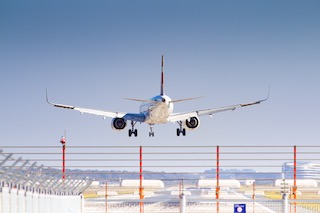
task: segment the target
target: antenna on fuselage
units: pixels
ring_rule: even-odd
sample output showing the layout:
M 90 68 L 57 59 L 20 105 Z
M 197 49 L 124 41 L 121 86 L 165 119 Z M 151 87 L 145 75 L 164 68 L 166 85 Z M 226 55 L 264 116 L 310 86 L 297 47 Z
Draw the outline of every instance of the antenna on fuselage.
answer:
M 161 86 L 160 95 L 164 95 L 164 57 L 162 54 L 161 72 Z

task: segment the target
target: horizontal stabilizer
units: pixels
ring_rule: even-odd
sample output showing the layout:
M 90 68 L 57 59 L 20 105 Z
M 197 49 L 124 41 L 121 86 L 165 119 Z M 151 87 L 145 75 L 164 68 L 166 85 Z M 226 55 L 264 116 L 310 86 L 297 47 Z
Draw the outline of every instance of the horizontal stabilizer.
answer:
M 142 102 L 155 103 L 155 101 L 153 100 L 140 99 L 128 98 L 124 98 L 122 99 L 133 101 Z
M 179 102 L 192 100 L 197 99 L 204 98 L 202 97 L 195 97 L 193 98 L 189 98 L 174 100 L 171 101 L 169 102 L 174 103 Z

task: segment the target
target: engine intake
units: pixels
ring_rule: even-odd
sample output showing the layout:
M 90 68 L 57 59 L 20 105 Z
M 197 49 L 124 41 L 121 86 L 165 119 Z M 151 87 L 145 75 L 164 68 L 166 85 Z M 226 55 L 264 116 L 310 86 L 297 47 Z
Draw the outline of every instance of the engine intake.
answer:
M 199 127 L 200 123 L 200 122 L 199 118 L 195 117 L 191 117 L 191 118 L 186 120 L 185 122 L 185 126 L 189 129 L 195 129 Z
M 126 120 L 122 118 L 113 118 L 112 120 L 111 127 L 112 125 L 112 129 L 117 130 L 123 130 L 126 126 Z

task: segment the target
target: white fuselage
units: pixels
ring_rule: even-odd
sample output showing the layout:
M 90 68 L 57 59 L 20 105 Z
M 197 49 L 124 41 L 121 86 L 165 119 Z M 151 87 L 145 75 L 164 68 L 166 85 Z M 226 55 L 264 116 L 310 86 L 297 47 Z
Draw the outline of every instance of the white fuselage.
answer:
M 140 105 L 140 112 L 144 114 L 146 118 L 145 122 L 149 124 L 156 124 L 165 123 L 168 121 L 168 117 L 170 116 L 173 111 L 173 104 L 171 101 L 170 97 L 169 97 L 165 95 L 160 95 L 150 98 L 151 102 L 146 102 Z

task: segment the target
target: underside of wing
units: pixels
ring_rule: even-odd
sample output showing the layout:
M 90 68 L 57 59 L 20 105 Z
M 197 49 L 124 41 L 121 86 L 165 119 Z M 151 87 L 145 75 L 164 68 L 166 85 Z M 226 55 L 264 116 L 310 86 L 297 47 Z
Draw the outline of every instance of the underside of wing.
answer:
M 105 117 L 109 117 L 113 118 L 117 117 L 122 118 L 126 113 L 121 112 L 117 112 L 101 110 L 92 109 L 86 108 L 82 108 L 68 105 L 58 104 L 56 104 L 52 103 L 48 102 L 52 105 L 56 107 L 61 108 L 70 109 L 78 111 L 83 114 L 84 113 L 86 113 L 100 116 Z
M 216 113 L 228 111 L 232 111 L 242 106 L 240 105 L 234 105 L 230 106 L 222 107 L 212 109 L 198 110 L 197 113 L 199 116 L 206 115 L 211 115 Z
M 194 117 L 206 115 L 211 115 L 216 113 L 228 111 L 232 111 L 238 108 L 254 105 L 259 104 L 267 100 L 269 96 L 265 99 L 253 102 L 241 104 L 234 105 L 221 107 L 217 108 L 201 110 L 193 111 L 194 112 L 179 113 L 171 115 L 168 119 L 169 122 L 173 122 L 180 121 L 184 120 L 189 119 L 192 117 Z
M 86 113 L 100 116 L 105 117 L 109 117 L 113 118 L 117 117 L 121 118 L 126 115 L 126 113 L 120 112 L 109 111 L 101 110 L 92 109 L 86 108 L 82 108 L 69 105 L 53 103 L 48 100 L 48 96 L 46 93 L 46 99 L 48 104 L 52 105 L 55 107 L 74 110 L 81 112 L 79 113 Z
M 90 109 L 84 108 L 80 108 L 76 107 L 73 109 L 81 112 L 79 113 L 86 113 L 100 116 L 105 117 L 109 117 L 114 118 L 116 117 L 121 118 L 127 113 L 119 112 L 108 111 L 100 110 Z
M 197 112 L 188 112 L 186 113 L 181 113 L 173 114 L 168 118 L 168 122 L 174 122 L 190 119 L 192 117 L 196 117 L 198 115 Z

